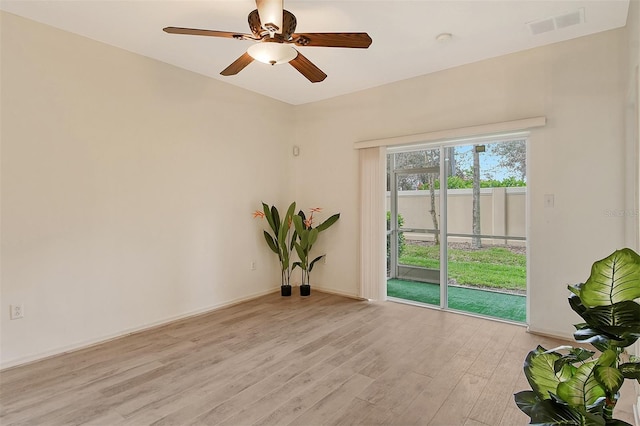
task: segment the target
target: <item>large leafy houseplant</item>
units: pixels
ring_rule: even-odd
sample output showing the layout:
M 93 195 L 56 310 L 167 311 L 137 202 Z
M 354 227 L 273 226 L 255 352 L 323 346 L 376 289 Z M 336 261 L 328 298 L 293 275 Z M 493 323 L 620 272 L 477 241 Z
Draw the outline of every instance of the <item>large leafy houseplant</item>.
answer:
M 302 209 L 298 214 L 293 216 L 294 227 L 298 237 L 294 244 L 299 260 L 293 264 L 293 268 L 298 267 L 301 269 L 301 291 L 303 295 L 308 295 L 310 283 L 309 278 L 314 265 L 326 255 L 321 255 L 311 260 L 310 253 L 313 246 L 316 242 L 320 233 L 328 228 L 336 222 L 341 217 L 339 213 L 333 215 L 313 228 L 313 214 L 321 211 L 321 208 L 312 208 L 308 219 Z
M 293 266 L 291 259 L 291 255 L 297 236 L 295 229 L 292 232 L 292 219 L 294 215 L 296 204 L 295 202 L 291 203 L 284 217 L 280 217 L 278 210 L 275 206 L 270 206 L 263 202 L 263 210 L 254 212 L 254 218 L 266 218 L 270 231 L 263 230 L 264 237 L 268 246 L 278 257 L 281 269 L 281 289 L 282 295 L 291 295 L 290 277 Z
M 570 307 L 583 318 L 585 322 L 575 325 L 574 337 L 577 341 L 591 344 L 597 351 L 565 346 L 548 350 L 539 346 L 527 355 L 524 365 L 524 372 L 532 390 L 515 393 L 515 401 L 519 408 L 531 418 L 531 424 L 557 425 L 625 425 L 629 424 L 613 418 L 613 411 L 619 398 L 619 391 L 626 378 L 640 380 L 640 363 L 626 353 L 625 348 L 633 344 L 640 336 L 640 305 L 633 300 L 640 297 L 640 256 L 631 249 L 624 248 L 593 264 L 590 277 L 583 283 L 568 287 L 572 294 L 569 299 Z

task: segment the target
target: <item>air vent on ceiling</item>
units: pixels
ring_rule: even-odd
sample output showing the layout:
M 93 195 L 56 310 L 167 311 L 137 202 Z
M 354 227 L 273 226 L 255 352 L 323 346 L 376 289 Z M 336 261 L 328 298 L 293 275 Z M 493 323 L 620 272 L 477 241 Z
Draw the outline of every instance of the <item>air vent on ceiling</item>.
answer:
M 568 27 L 571 26 L 581 24 L 585 22 L 584 13 L 584 8 L 581 8 L 575 11 L 530 22 L 527 24 L 532 35 L 535 35 Z

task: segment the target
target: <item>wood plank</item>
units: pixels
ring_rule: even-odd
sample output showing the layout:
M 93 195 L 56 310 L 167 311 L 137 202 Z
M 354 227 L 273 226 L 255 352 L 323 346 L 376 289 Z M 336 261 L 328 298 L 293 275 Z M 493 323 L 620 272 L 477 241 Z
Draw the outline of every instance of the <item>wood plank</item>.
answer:
M 394 419 L 394 424 L 402 425 L 405 424 L 426 424 L 433 419 L 442 405 L 453 391 L 460 379 L 465 375 L 467 370 L 473 362 L 473 360 L 465 357 L 454 357 L 437 366 L 435 371 L 431 372 L 432 379 L 426 386 L 423 392 L 417 395 L 406 410 L 396 419 Z
M 370 404 L 357 398 L 353 400 L 353 405 L 345 407 L 342 411 L 341 416 L 337 418 L 333 424 L 346 426 L 353 425 L 373 426 L 377 425 L 384 426 L 393 424 L 393 419 L 397 416 L 392 412 L 384 409 L 373 404 Z M 360 406 L 355 404 L 363 404 Z
M 484 390 L 487 384 L 487 379 L 467 372 L 458 382 L 454 390 L 450 393 L 448 398 L 444 401 L 436 414 L 429 424 L 435 426 L 440 426 L 460 425 L 464 424 L 475 403 Z
M 489 363 L 490 367 L 484 369 L 474 369 L 473 365 L 469 371 L 490 371 L 494 374 L 488 377 L 488 381 L 484 390 L 477 400 L 469 415 L 469 418 L 485 424 L 497 425 L 501 422 L 505 410 L 510 406 L 515 406 L 512 390 L 519 375 L 522 370 L 522 365 L 523 361 L 509 353 L 505 353 L 498 361 L 499 365 L 495 368 L 493 362 Z M 484 377 L 484 373 L 479 373 Z
M 350 377 L 338 387 L 309 408 L 289 424 L 294 425 L 302 426 L 318 424 L 333 424 L 335 418 L 339 417 L 344 406 L 344 402 L 352 399 L 365 388 L 370 385 L 373 379 L 356 373 Z
M 361 393 L 358 397 L 386 411 L 391 411 L 397 414 L 402 414 L 413 401 L 426 387 L 433 378 L 413 372 L 408 366 L 398 366 L 389 368 Z
M 326 376 L 310 386 L 306 391 L 287 400 L 281 405 L 253 424 L 260 425 L 289 424 L 303 413 L 308 410 L 325 397 L 342 386 L 356 375 L 354 370 L 347 368 L 341 367 L 335 369 Z M 358 376 L 364 378 L 367 376 Z

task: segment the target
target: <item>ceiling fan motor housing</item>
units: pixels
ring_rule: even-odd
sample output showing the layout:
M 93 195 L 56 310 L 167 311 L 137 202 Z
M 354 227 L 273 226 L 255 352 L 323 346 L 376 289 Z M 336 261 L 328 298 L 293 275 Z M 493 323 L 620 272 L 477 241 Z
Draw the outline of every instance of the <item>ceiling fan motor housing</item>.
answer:
M 297 24 L 297 19 L 292 13 L 286 10 L 283 10 L 283 27 L 281 30 L 281 34 L 276 34 L 277 38 L 281 38 L 283 40 L 289 40 L 295 31 Z M 249 27 L 253 35 L 258 38 L 263 38 L 269 35 L 269 31 L 263 28 L 257 9 L 254 9 L 248 16 L 248 21 Z

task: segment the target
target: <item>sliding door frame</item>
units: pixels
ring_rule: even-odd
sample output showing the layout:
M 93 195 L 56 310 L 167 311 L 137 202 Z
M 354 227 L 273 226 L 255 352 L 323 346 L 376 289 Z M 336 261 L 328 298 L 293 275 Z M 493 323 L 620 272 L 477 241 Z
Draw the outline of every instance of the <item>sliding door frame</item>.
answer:
M 414 145 L 387 147 L 386 161 L 390 161 L 389 167 L 390 179 L 390 224 L 387 232 L 390 238 L 389 263 L 391 269 L 390 274 L 391 278 L 399 277 L 398 270 L 398 236 L 400 229 L 397 224 L 398 214 L 398 176 L 425 173 L 438 173 L 441 184 L 439 190 L 439 226 L 438 233 L 440 237 L 439 260 L 440 305 L 423 304 L 426 306 L 450 311 L 448 295 L 449 284 L 448 269 L 448 245 L 449 241 L 448 222 L 448 185 L 441 182 L 448 182 L 452 150 L 453 147 L 472 145 L 485 142 L 498 143 L 516 140 L 525 140 L 528 158 L 529 142 L 529 132 L 518 132 L 517 134 L 484 136 L 453 140 L 438 143 L 434 142 Z M 439 150 L 439 162 L 438 166 L 402 169 L 396 168 L 395 154 L 423 150 Z M 526 276 L 526 320 L 528 323 L 529 313 L 529 269 L 527 265 Z M 529 191 L 527 191 L 525 213 L 525 233 L 528 234 L 529 224 Z M 527 234 L 524 238 L 527 249 L 526 259 L 529 266 L 529 242 Z M 453 311 L 474 315 L 473 313 L 455 310 Z M 430 231 L 420 229 L 419 231 Z
M 415 134 L 375 139 L 355 141 L 352 148 L 359 151 L 360 173 L 360 255 L 359 296 L 369 300 L 386 300 L 386 274 L 385 270 L 386 260 L 385 243 L 386 239 L 385 224 L 386 209 L 385 205 L 386 181 L 384 177 L 386 156 L 389 148 L 400 146 L 410 146 L 428 143 L 446 146 L 449 141 L 467 138 L 498 137 L 507 137 L 524 132 L 529 134 L 528 130 L 545 127 L 547 117 L 537 116 L 509 121 L 482 124 L 473 126 L 434 130 Z M 529 298 L 527 298 L 527 317 L 529 312 Z
M 406 169 L 396 169 L 395 154 L 408 151 L 398 151 L 397 148 L 388 152 L 390 179 L 390 223 L 388 233 L 390 239 L 389 262 L 391 270 L 390 274 L 392 278 L 398 277 L 398 236 L 399 232 L 397 216 L 398 212 L 398 176 L 414 174 L 437 174 L 441 182 L 447 182 L 447 169 L 446 165 L 449 160 L 448 156 L 450 151 L 441 144 L 432 144 L 424 150 L 438 150 L 439 158 L 438 166 L 423 167 Z M 440 185 L 439 194 L 439 227 L 438 231 L 440 244 L 439 258 L 440 306 L 431 305 L 446 310 L 448 306 L 447 263 L 447 213 L 447 185 Z M 415 150 L 408 147 L 409 152 Z

